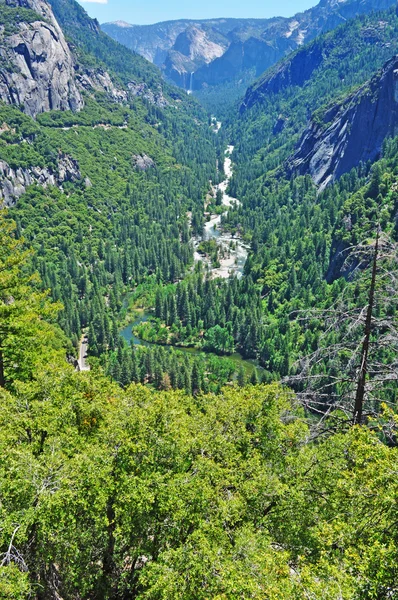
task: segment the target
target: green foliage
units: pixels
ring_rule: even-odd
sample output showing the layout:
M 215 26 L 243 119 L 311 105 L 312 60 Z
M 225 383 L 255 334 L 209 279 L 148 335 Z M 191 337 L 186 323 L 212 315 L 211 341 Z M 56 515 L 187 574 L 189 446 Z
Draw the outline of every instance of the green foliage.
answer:
M 48 361 L 53 355 L 55 349 L 60 349 L 63 339 L 61 332 L 47 322 L 56 316 L 57 307 L 49 303 L 47 293 L 42 293 L 37 290 L 38 281 L 36 277 L 29 275 L 28 262 L 30 258 L 30 253 L 22 249 L 22 241 L 15 238 L 15 226 L 11 221 L 6 221 L 4 213 L 0 214 L 0 387 L 11 387 L 16 379 L 21 380 L 29 380 L 34 376 L 35 372 L 41 361 Z M 47 352 L 38 357 L 38 349 L 47 348 Z
M 100 370 L 79 374 L 50 348 L 46 337 L 36 332 L 35 373 L 27 379 L 23 369 L 15 372 L 11 391 L 0 387 L 0 595 L 5 598 L 39 598 L 57 595 L 66 600 L 127 597 L 139 599 L 268 598 L 371 600 L 396 593 L 398 540 L 394 527 L 398 492 L 395 471 L 397 447 L 382 443 L 384 429 L 394 438 L 398 425 L 397 415 L 387 410 L 369 429 L 356 427 L 311 441 L 311 431 L 291 392 L 277 385 L 224 388 L 218 396 L 169 391 L 169 382 L 162 373 L 159 393 L 135 383 L 123 391 L 104 377 Z M 17 241 L 3 238 L 2 284 L 12 284 L 16 299 L 29 303 L 32 292 L 22 281 L 18 286 L 15 281 L 21 259 Z M 14 352 L 26 345 L 25 332 L 20 328 L 13 340 Z M 194 391 L 201 374 L 195 367 L 185 383 Z M 4 238 L 13 230 L 9 221 L 2 220 Z M 149 362 L 151 353 L 140 350 Z
M 234 339 L 231 333 L 232 327 L 232 323 L 229 323 L 227 328 L 223 328 L 218 325 L 214 327 L 209 329 L 206 333 L 205 338 L 205 348 L 212 351 L 222 354 L 229 354 L 233 353 L 235 349 L 234 344 Z
M 193 345 L 219 353 L 233 353 L 235 346 L 246 358 L 256 358 L 265 335 L 265 331 L 262 325 L 262 307 L 260 295 L 250 279 L 212 280 L 204 277 L 200 267 L 196 272 L 175 286 L 161 287 L 156 293 L 155 321 L 149 321 L 137 329 L 137 334 L 148 341 L 181 345 Z M 203 340 L 203 331 L 207 334 Z
M 76 374 L 66 367 L 41 372 L 36 382 L 17 386 L 12 395 L 0 392 L 0 485 L 2 490 L 0 548 L 3 557 L 13 539 L 9 567 L 1 569 L 0 583 L 11 597 L 36 596 L 35 584 L 39 577 L 41 593 L 48 594 L 54 589 L 67 600 L 77 597 L 188 598 L 292 598 L 302 600 L 308 597 L 357 600 L 380 597 L 396 588 L 397 539 L 391 526 L 396 516 L 396 449 L 383 445 L 373 432 L 358 428 L 307 444 L 309 431 L 290 394 L 277 385 L 224 390 L 221 395 L 192 398 L 176 392 L 153 392 L 135 385 L 122 392 L 97 374 Z M 19 556 L 26 572 L 17 573 Z
M 15 564 L 12 563 L 8 565 L 0 567 L 0 598 L 12 600 L 26 600 L 31 598 L 32 587 L 29 582 L 29 577 L 27 573 L 21 572 Z
M 161 347 L 158 339 L 157 344 L 153 343 L 146 346 L 134 346 L 130 349 L 125 346 L 119 345 L 118 351 L 111 353 L 103 360 L 105 369 L 108 375 L 122 386 L 126 387 L 131 383 L 140 383 L 149 385 L 155 389 L 167 391 L 172 390 L 184 390 L 188 394 L 196 395 L 200 393 L 219 393 L 224 385 L 234 383 L 237 369 L 237 361 L 202 352 L 196 352 L 189 348 L 184 351 Z
M 198 105 L 172 106 L 161 109 L 137 99 L 130 104 L 118 105 L 103 97 L 89 100 L 81 113 L 53 112 L 42 115 L 34 122 L 14 108 L 1 107 L 1 116 L 11 129 L 0 138 L 0 157 L 15 169 L 46 168 L 57 178 L 59 160 L 72 156 L 76 161 L 82 177 L 64 182 L 62 191 L 51 187 L 31 186 L 10 211 L 18 224 L 18 229 L 34 247 L 37 252 L 35 267 L 39 271 L 45 287 L 51 288 L 53 299 L 63 302 L 64 308 L 60 315 L 60 325 L 76 347 L 82 328 L 93 325 L 98 343 L 91 350 L 95 356 L 117 345 L 117 328 L 115 323 L 122 305 L 122 296 L 155 272 L 158 279 L 166 282 L 180 279 L 193 261 L 187 216 L 188 212 L 202 215 L 204 198 L 215 169 L 215 155 L 206 118 Z M 154 166 L 142 172 L 136 166 L 136 157 L 145 156 L 152 158 Z M 181 144 L 182 132 L 189 137 L 190 143 Z
M 18 30 L 18 25 L 23 22 L 26 23 L 31 23 L 39 20 L 41 21 L 44 19 L 33 10 L 24 7 L 18 6 L 15 7 L 6 5 L 2 2 L 0 5 L 0 22 L 4 30 L 2 31 L 0 39 L 4 36 L 7 37 L 17 32 Z

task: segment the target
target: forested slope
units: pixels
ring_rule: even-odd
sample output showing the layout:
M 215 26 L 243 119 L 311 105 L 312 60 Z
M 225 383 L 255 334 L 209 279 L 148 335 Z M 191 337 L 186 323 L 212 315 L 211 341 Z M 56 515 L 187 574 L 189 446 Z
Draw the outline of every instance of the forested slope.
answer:
M 396 475 L 397 448 L 383 443 L 396 437 L 396 416 L 385 408 L 383 416 L 364 427 L 340 428 L 334 433 L 311 441 L 314 432 L 291 393 L 277 385 L 224 389 L 220 395 L 193 397 L 180 392 L 154 392 L 138 384 L 123 390 L 98 372 L 78 373 L 66 363 L 58 341 L 61 335 L 54 322 L 57 307 L 35 292 L 36 282 L 26 274 L 26 265 L 33 259 L 23 251 L 23 240 L 16 240 L 12 223 L 0 214 L 0 331 L 4 353 L 0 353 L 0 366 L 7 360 L 7 380 L 0 383 L 0 597 L 10 599 L 64 600 L 110 598 L 196 600 L 214 598 L 271 598 L 368 600 L 396 595 Z
M 24 114 L 18 106 L 0 106 L 2 129 L 0 140 L 1 180 L 2 194 L 19 229 L 38 251 L 35 265 L 41 274 L 44 285 L 52 290 L 53 298 L 64 303 L 59 323 L 75 346 L 80 338 L 82 329 L 90 324 L 97 339 L 92 343 L 94 355 L 117 344 L 118 332 L 116 318 L 121 307 L 123 294 L 151 273 L 163 281 L 174 281 L 182 276 L 193 261 L 188 234 L 188 211 L 192 213 L 193 227 L 200 227 L 203 217 L 203 201 L 211 178 L 215 179 L 216 156 L 207 117 L 199 105 L 182 93 L 164 84 L 157 70 L 143 59 L 127 51 L 103 34 L 78 4 L 72 1 L 54 4 L 57 18 L 66 30 L 73 59 L 73 81 L 82 100 L 79 110 L 48 110 L 41 105 L 36 121 Z M 25 28 L 26 14 L 18 5 L 5 8 L 20 28 Z M 42 84 L 34 70 L 31 78 Z M 42 61 L 50 60 L 43 49 Z M 27 56 L 35 51 L 28 45 Z
M 262 299 L 263 317 L 258 323 L 260 356 L 271 372 L 288 375 L 298 354 L 311 352 L 319 341 L 319 322 L 301 327 L 298 313 L 315 307 L 326 307 L 335 301 L 347 283 L 339 271 L 348 255 L 340 255 L 343 249 L 376 236 L 377 221 L 389 237 L 395 240 L 395 183 L 396 143 L 385 142 L 384 159 L 370 171 L 370 164 L 357 163 L 355 169 L 344 175 L 332 186 L 320 193 L 310 177 L 313 173 L 303 167 L 300 176 L 287 176 L 286 160 L 292 153 L 310 118 L 321 127 L 326 105 L 331 115 L 334 100 L 341 99 L 373 75 L 396 50 L 396 30 L 398 22 L 395 10 L 354 19 L 333 32 L 319 38 L 267 73 L 248 92 L 239 114 L 230 125 L 230 133 L 236 146 L 234 157 L 236 169 L 229 192 L 242 200 L 242 207 L 230 212 L 224 224 L 231 229 L 241 228 L 251 240 L 252 253 L 246 265 L 247 278 L 253 281 Z M 347 137 L 352 130 L 347 122 Z M 382 81 L 380 74 L 375 76 L 375 81 Z M 372 215 L 368 222 L 364 214 Z M 371 141 L 373 132 L 367 131 Z M 390 84 L 388 94 L 394 91 Z

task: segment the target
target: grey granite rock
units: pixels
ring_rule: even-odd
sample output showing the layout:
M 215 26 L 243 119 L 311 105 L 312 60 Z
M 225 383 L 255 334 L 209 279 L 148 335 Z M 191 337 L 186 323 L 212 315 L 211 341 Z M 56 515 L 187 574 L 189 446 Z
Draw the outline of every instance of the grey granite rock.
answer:
M 23 106 L 25 112 L 33 117 L 40 113 L 53 109 L 64 110 L 68 109 L 76 111 L 83 107 L 83 100 L 75 82 L 73 58 L 64 36 L 54 17 L 50 8 L 47 3 L 40 0 L 7 0 L 7 4 L 14 6 L 22 6 L 32 9 L 39 15 L 37 21 L 31 23 L 21 22 L 18 31 L 2 40 L 0 51 L 0 99 L 9 104 L 14 104 Z
M 287 174 L 309 174 L 321 191 L 330 183 L 362 162 L 373 161 L 379 157 L 385 137 L 398 135 L 398 57 L 393 57 L 372 80 L 342 102 L 332 106 L 325 112 L 321 121 L 312 121 L 303 135 L 296 152 L 287 163 Z
M 133 165 L 137 170 L 144 171 L 155 167 L 155 163 L 150 157 L 145 154 L 143 155 L 134 155 L 132 158 Z
M 45 188 L 49 186 L 60 186 L 67 181 L 74 182 L 79 181 L 81 177 L 79 166 L 76 160 L 69 156 L 64 154 L 60 154 L 57 161 L 57 169 L 37 167 L 12 169 L 5 161 L 0 161 L 0 207 L 8 206 L 13 206 L 31 184 L 36 184 Z

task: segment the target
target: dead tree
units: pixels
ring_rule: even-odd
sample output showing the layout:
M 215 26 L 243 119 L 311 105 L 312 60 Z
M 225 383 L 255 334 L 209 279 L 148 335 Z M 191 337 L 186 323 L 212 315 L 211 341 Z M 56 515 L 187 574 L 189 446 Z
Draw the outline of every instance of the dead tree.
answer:
M 305 407 L 319 415 L 321 421 L 333 411 L 342 410 L 348 422 L 360 425 L 365 419 L 379 411 L 380 403 L 385 400 L 390 392 L 398 389 L 398 330 L 397 326 L 398 290 L 398 246 L 377 228 L 376 238 L 372 243 L 368 241 L 348 249 L 344 269 L 350 273 L 351 286 L 347 286 L 331 307 L 325 310 L 309 310 L 295 315 L 305 330 L 314 320 L 321 332 L 316 350 L 298 361 L 294 375 L 285 378 L 284 382 L 294 388 Z M 361 303 L 353 301 L 352 290 L 355 285 L 366 289 L 365 300 Z

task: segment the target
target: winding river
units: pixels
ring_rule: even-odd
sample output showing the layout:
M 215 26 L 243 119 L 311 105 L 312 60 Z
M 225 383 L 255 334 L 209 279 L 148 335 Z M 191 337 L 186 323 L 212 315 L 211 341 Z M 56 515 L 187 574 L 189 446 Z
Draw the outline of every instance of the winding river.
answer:
M 226 192 L 233 173 L 231 156 L 234 150 L 234 146 L 229 145 L 225 153 L 224 170 L 226 177 L 224 181 L 212 187 L 214 198 L 219 190 L 222 192 L 222 201 L 227 210 L 221 215 L 211 215 L 210 220 L 206 222 L 204 229 L 202 238 L 194 238 L 194 256 L 195 262 L 204 262 L 211 273 L 211 278 L 228 278 L 231 274 L 235 275 L 239 278 L 242 277 L 244 268 L 248 255 L 248 248 L 238 236 L 234 236 L 228 232 L 222 230 L 222 216 L 227 214 L 228 209 L 241 204 L 239 200 L 228 195 Z M 201 241 L 205 241 L 215 239 L 220 249 L 220 266 L 215 268 L 211 266 L 209 260 L 197 251 Z
M 226 191 L 233 173 L 231 156 L 235 146 L 229 145 L 225 153 L 224 171 L 227 178 L 219 184 L 212 187 L 214 197 L 219 189 L 223 195 L 222 201 L 226 211 L 220 215 L 212 215 L 205 225 L 202 238 L 194 238 L 194 256 L 195 262 L 205 262 L 212 278 L 227 278 L 232 274 L 240 278 L 243 274 L 244 267 L 248 256 L 248 249 L 238 236 L 234 236 L 228 232 L 223 230 L 221 224 L 223 215 L 227 214 L 229 208 L 240 204 L 239 200 L 228 195 Z M 122 330 L 121 335 L 129 344 L 148 347 L 156 345 L 138 338 L 134 333 L 134 329 L 141 323 L 146 322 L 150 319 L 151 315 L 147 313 L 142 313 L 136 319 Z M 205 241 L 215 239 L 220 249 L 220 266 L 216 268 L 212 267 L 208 259 L 197 251 L 201 241 Z M 226 357 L 235 362 L 237 371 L 242 364 L 248 376 L 255 370 L 259 368 L 257 361 L 244 359 L 238 352 Z M 194 354 L 202 354 L 203 350 L 194 348 L 174 347 L 178 351 Z M 217 132 L 221 125 L 217 123 Z
M 124 328 L 121 332 L 122 337 L 127 341 L 127 343 L 135 346 L 152 347 L 159 345 L 158 344 L 145 341 L 137 337 L 134 333 L 134 329 L 140 324 L 146 322 L 150 319 L 151 315 L 147 313 L 143 313 L 136 317 L 135 321 Z M 234 362 L 236 366 L 236 370 L 237 372 L 242 365 L 248 378 L 256 368 L 259 373 L 262 369 L 256 360 L 248 359 L 244 359 L 239 353 L 235 352 L 236 353 L 224 357 Z M 205 354 L 203 350 L 191 347 L 169 346 L 162 346 L 168 348 L 173 348 L 174 350 L 193 355 Z

